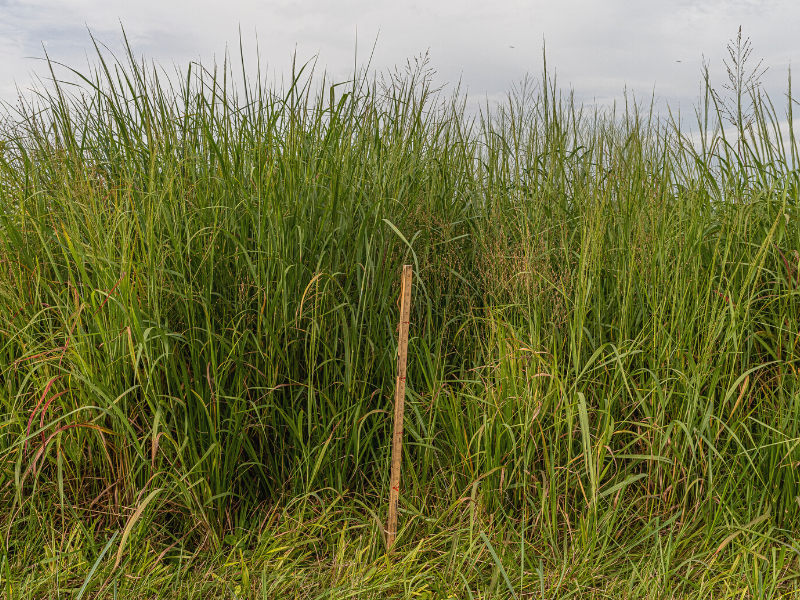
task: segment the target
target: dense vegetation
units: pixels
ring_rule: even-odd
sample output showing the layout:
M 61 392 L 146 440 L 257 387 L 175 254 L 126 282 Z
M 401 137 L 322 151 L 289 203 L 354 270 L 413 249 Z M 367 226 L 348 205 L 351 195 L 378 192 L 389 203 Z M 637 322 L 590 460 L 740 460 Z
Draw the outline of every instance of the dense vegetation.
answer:
M 210 72 L 195 64 L 177 79 L 133 60 L 108 61 L 100 54 L 97 68 L 77 91 L 65 84 L 42 88 L 37 100 L 8 115 L 0 140 L 0 585 L 6 597 L 446 598 L 543 597 L 776 597 L 800 589 L 800 384 L 800 254 L 798 146 L 778 125 L 784 118 L 734 63 L 732 104 L 709 88 L 692 128 L 633 103 L 617 112 L 580 107 L 546 78 L 524 81 L 502 104 L 468 117 L 462 95 L 445 97 L 434 89 L 425 66 L 336 85 L 301 70 L 286 88 L 268 86 L 260 73 L 243 86 L 230 64 Z M 389 557 L 384 542 L 400 269 L 405 262 L 415 269 L 399 538 Z

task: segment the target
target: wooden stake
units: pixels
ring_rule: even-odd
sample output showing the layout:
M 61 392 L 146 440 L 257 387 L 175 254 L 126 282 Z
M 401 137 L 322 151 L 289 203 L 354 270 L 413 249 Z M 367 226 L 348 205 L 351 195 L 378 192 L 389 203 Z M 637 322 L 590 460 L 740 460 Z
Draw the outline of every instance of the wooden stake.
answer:
M 402 454 L 403 426 L 407 363 L 408 340 L 411 300 L 412 276 L 412 265 L 404 265 L 401 283 L 401 297 L 396 388 L 394 407 L 394 429 L 392 441 L 391 470 L 387 539 L 387 546 L 390 551 L 395 539 L 397 527 L 397 509 L 399 497 Z

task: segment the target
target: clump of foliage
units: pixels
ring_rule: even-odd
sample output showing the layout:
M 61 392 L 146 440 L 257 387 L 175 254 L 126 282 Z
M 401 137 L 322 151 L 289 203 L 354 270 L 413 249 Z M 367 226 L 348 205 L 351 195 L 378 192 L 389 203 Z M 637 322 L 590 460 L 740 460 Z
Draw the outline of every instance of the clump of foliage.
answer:
M 177 81 L 133 59 L 112 63 L 98 52 L 98 64 L 77 93 L 58 83 L 8 118 L 0 136 L 0 576 L 7 598 L 69 590 L 77 596 L 350 597 L 717 597 L 728 592 L 766 598 L 797 589 L 800 464 L 798 153 L 792 129 L 785 140 L 775 108 L 751 80 L 743 80 L 731 105 L 708 88 L 698 140 L 636 104 L 620 115 L 579 106 L 547 80 L 523 82 L 498 106 L 468 118 L 462 96 L 447 98 L 434 89 L 425 62 L 384 80 L 360 75 L 338 86 L 300 71 L 286 88 L 269 87 L 260 73 L 236 87 L 230 63 L 213 72 L 193 63 Z M 415 265 L 401 518 L 394 558 L 385 557 L 384 532 L 400 267 Z

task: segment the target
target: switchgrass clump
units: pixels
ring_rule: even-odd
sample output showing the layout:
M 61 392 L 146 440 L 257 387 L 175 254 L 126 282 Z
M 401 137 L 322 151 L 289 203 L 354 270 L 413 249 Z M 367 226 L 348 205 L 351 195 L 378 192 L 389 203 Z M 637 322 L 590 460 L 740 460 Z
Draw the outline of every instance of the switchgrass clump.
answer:
M 780 116 L 758 85 L 734 90 L 751 106 L 732 132 L 710 83 L 698 120 L 699 142 L 683 127 L 635 104 L 620 114 L 579 106 L 546 78 L 524 81 L 500 104 L 470 118 L 460 95 L 445 97 L 434 87 L 425 61 L 384 79 L 360 75 L 338 85 L 300 69 L 286 87 L 269 86 L 260 72 L 236 87 L 231 62 L 211 71 L 194 63 L 176 79 L 129 56 L 118 62 L 98 51 L 97 65 L 77 90 L 56 83 L 10 114 L 0 134 L 0 521 L 3 532 L 0 581 L 6 597 L 361 597 L 491 598 L 496 597 L 785 597 L 798 591 L 800 465 L 798 153 L 793 131 L 785 139 Z M 415 266 L 400 534 L 390 558 L 384 540 L 400 269 L 409 262 Z

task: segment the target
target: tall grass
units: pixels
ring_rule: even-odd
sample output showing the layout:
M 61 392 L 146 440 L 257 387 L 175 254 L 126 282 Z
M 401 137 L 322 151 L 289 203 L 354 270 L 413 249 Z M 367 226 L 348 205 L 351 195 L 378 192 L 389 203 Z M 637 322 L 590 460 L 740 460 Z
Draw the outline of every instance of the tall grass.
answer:
M 776 595 L 797 589 L 800 465 L 798 147 L 793 134 L 781 138 L 781 116 L 765 95 L 751 89 L 752 119 L 728 130 L 710 86 L 692 138 L 685 127 L 634 103 L 617 113 L 579 106 L 546 78 L 521 82 L 504 103 L 469 117 L 461 94 L 446 97 L 434 89 L 425 63 L 381 78 L 359 76 L 339 85 L 300 70 L 286 87 L 268 86 L 261 72 L 237 87 L 232 63 L 210 71 L 195 63 L 177 80 L 128 56 L 119 62 L 99 52 L 97 66 L 75 90 L 56 83 L 15 113 L 2 132 L 0 158 L 0 522 L 5 533 L 0 578 L 9 596 L 60 588 L 110 594 L 122 589 L 179 596 L 212 584 L 236 597 L 346 596 L 498 597 L 612 594 L 629 597 Z M 387 486 L 400 267 L 415 265 L 400 533 L 393 563 L 386 560 L 382 533 Z M 209 555 L 236 572 L 204 584 Z

